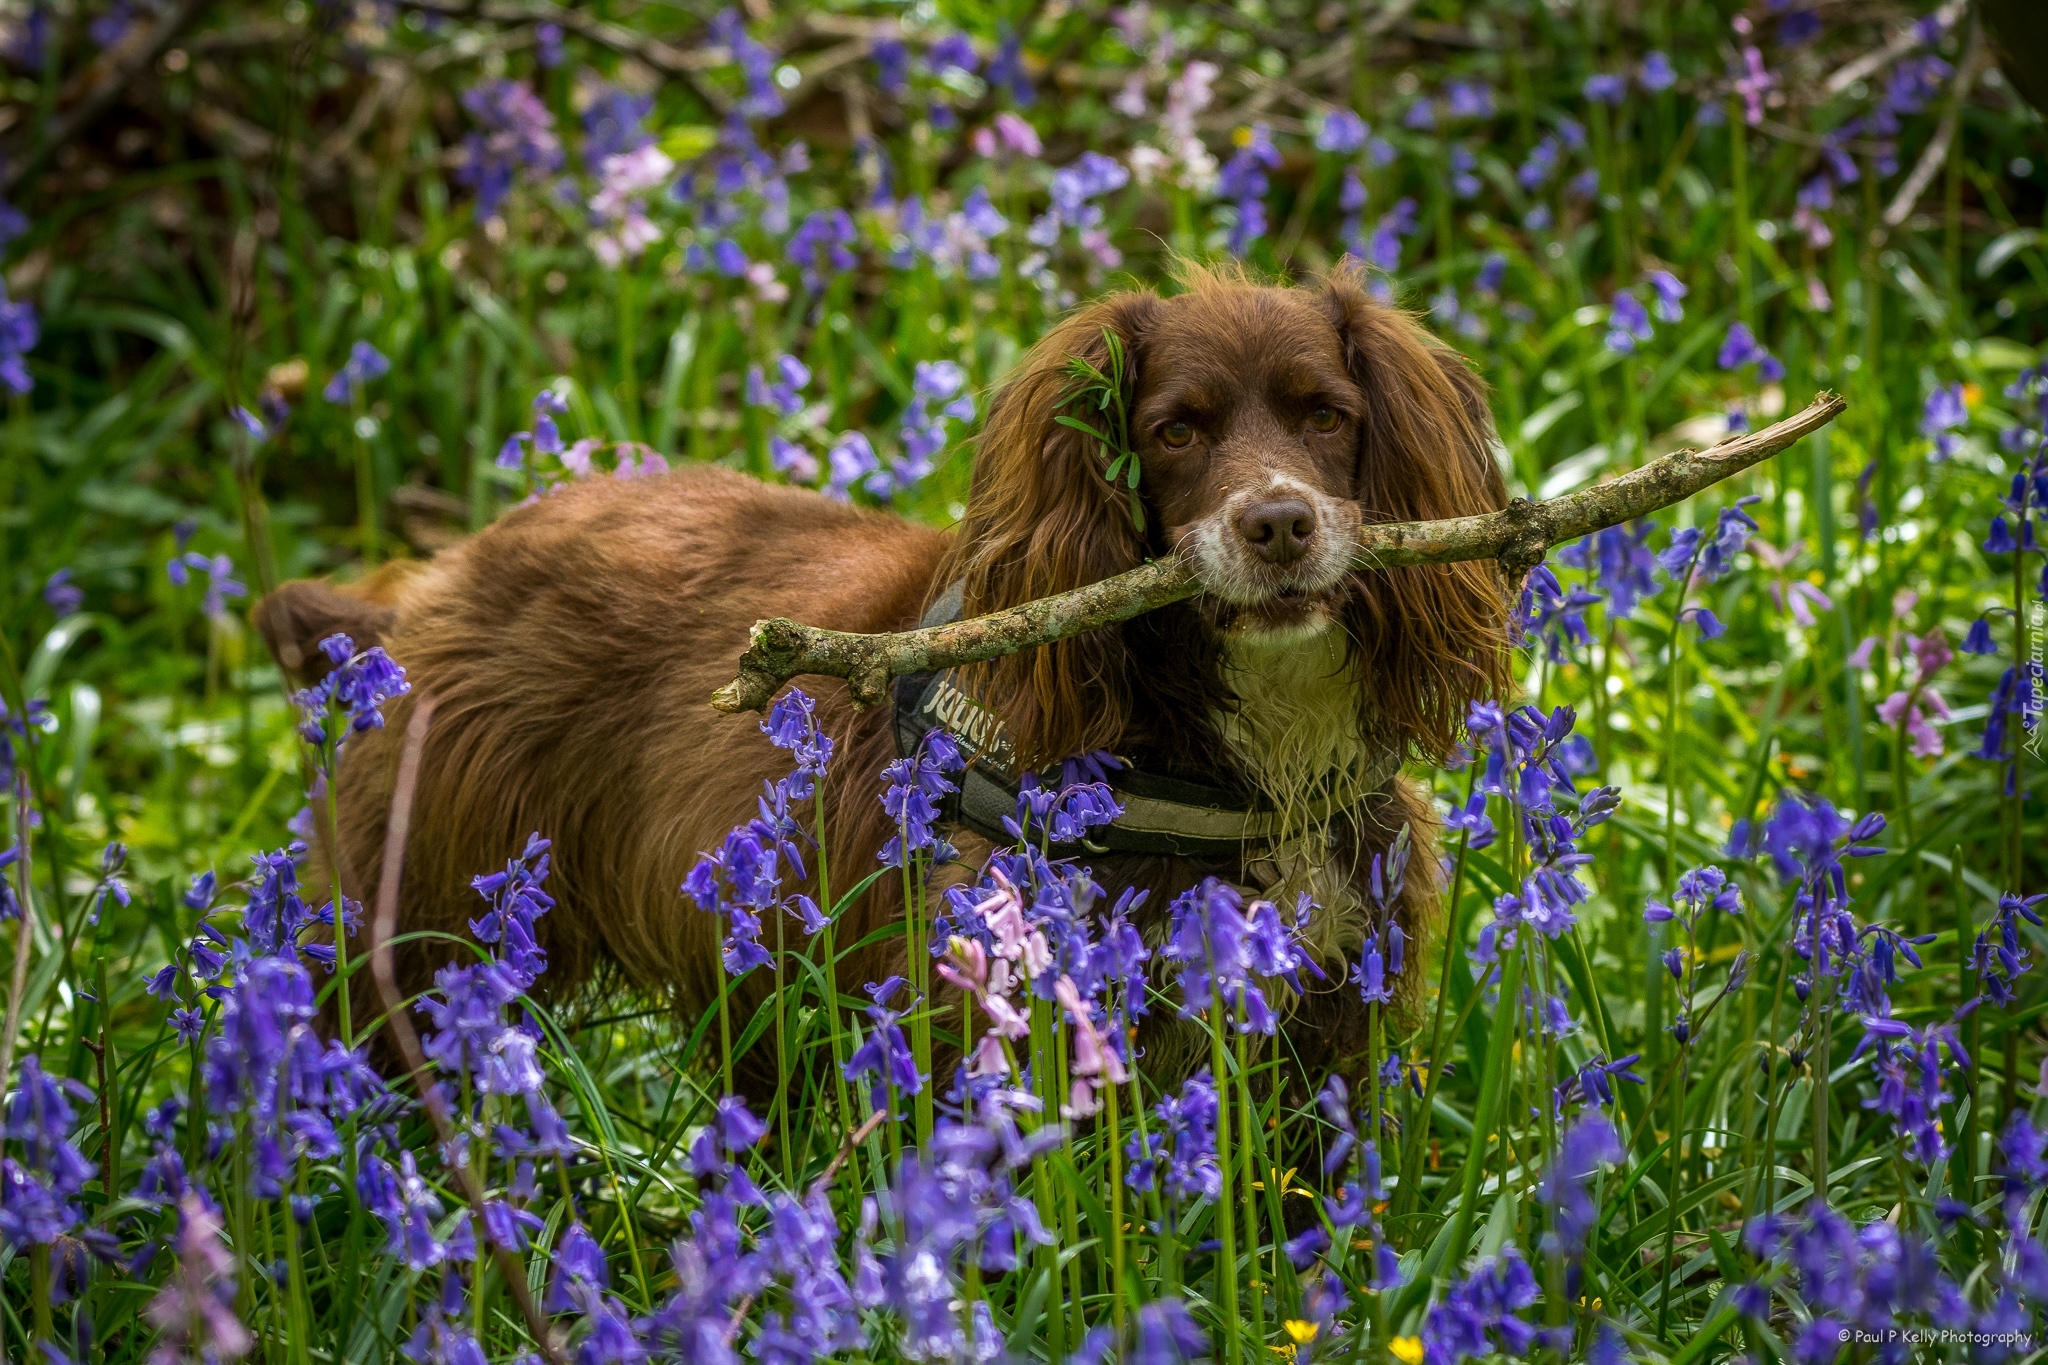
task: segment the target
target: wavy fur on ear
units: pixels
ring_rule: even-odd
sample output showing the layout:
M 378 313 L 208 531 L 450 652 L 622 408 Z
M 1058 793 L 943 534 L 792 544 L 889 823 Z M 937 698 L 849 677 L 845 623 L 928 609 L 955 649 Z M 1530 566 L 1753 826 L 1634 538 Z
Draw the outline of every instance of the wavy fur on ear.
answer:
M 962 579 L 966 615 L 981 614 L 1092 583 L 1138 566 L 1148 551 L 1145 537 L 1132 524 L 1125 499 L 1106 482 L 1093 440 L 1055 421 L 1073 382 L 1065 367 L 1075 356 L 1107 369 L 1106 327 L 1124 343 L 1126 400 L 1135 392 L 1145 323 L 1161 305 L 1152 293 L 1132 292 L 1113 296 L 1073 314 L 1039 341 L 997 393 L 979 443 L 967 513 L 940 575 L 939 586 Z M 1036 766 L 1114 744 L 1125 735 L 1131 707 L 1127 650 L 1122 631 L 1099 631 L 977 667 L 972 676 L 979 695 L 1005 717 L 1022 764 Z
M 1365 522 L 1386 522 L 1454 517 L 1498 509 L 1507 503 L 1505 483 L 1492 455 L 1491 422 L 1483 384 L 1459 355 L 1427 333 L 1414 317 L 1370 298 L 1356 262 L 1347 262 L 1325 279 L 1322 303 L 1343 340 L 1347 368 L 1366 396 L 1355 489 Z M 1441 759 L 1456 743 L 1470 700 L 1505 696 L 1514 688 L 1506 647 L 1509 620 L 1507 590 L 1492 563 L 1472 563 L 1357 571 L 1345 623 L 1375 685 L 1371 702 L 1379 723 L 1432 759 Z

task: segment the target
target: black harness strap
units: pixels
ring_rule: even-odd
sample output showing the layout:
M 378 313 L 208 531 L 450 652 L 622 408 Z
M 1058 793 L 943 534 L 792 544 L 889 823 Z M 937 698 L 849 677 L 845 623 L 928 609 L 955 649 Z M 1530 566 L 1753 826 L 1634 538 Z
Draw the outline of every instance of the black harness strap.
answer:
M 1124 812 L 1116 821 L 1093 831 L 1087 846 L 1092 851 L 1118 851 L 1236 862 L 1273 845 L 1282 834 L 1283 813 L 1229 790 L 1137 770 L 1128 765 L 1107 775 Z M 956 669 L 899 677 L 893 685 L 893 726 L 899 758 L 913 754 L 931 729 L 940 728 L 954 736 L 971 760 L 941 815 L 1001 844 L 1012 841 L 1001 822 L 1014 817 L 1019 789 L 1015 750 L 999 715 L 970 693 Z M 1363 796 L 1350 804 L 1371 804 L 1390 786 L 1401 768 L 1397 750 L 1380 752 Z M 952 584 L 921 620 L 920 627 L 937 626 L 961 619 L 964 585 Z M 1302 814 L 1316 824 L 1343 810 L 1326 801 L 1309 803 Z

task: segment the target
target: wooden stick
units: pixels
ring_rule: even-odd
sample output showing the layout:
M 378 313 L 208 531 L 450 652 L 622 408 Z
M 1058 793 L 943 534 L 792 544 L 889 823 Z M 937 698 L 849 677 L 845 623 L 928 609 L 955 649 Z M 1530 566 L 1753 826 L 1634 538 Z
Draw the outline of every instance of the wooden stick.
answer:
M 803 675 L 846 678 L 857 707 L 882 702 L 894 677 L 985 661 L 1108 626 L 1199 594 L 1201 582 L 1179 558 L 1168 558 L 1071 591 L 963 621 L 923 629 L 870 635 L 828 630 L 778 618 L 756 622 L 735 679 L 711 697 L 713 708 L 728 713 L 763 710 L 785 682 Z M 1770 426 L 1720 443 L 1704 451 L 1679 450 L 1607 482 L 1544 502 L 1516 498 L 1503 510 L 1470 517 L 1362 526 L 1353 565 L 1363 571 L 1494 558 L 1513 581 L 1541 561 L 1548 548 L 1667 508 L 1760 462 L 1835 419 L 1848 404 L 1832 392 L 1822 392 L 1803 410 Z

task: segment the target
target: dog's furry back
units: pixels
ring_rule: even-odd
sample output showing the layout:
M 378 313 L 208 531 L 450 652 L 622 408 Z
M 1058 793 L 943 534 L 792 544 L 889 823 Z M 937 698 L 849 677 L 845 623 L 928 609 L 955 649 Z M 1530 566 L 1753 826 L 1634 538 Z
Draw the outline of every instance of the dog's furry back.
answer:
M 351 630 L 359 647 L 381 643 L 406 669 L 415 691 L 389 708 L 386 728 L 349 739 L 339 773 L 340 865 L 347 894 L 368 901 L 377 879 L 400 745 L 413 701 L 423 691 L 436 699 L 405 852 L 402 932 L 437 930 L 461 936 L 483 907 L 468 879 L 501 867 L 534 831 L 556 840 L 550 890 L 559 904 L 537 927 L 551 960 L 545 983 L 558 996 L 614 964 L 630 984 L 699 1009 L 718 989 L 717 919 L 693 908 L 678 888 L 692 861 L 747 815 L 777 759 L 752 716 L 717 716 L 706 701 L 731 675 L 752 621 L 777 614 L 871 632 L 915 624 L 945 542 L 943 533 L 701 465 L 658 478 L 580 482 L 520 510 L 424 565 L 394 566 L 346 591 L 314 583 L 291 583 L 258 606 L 257 619 L 280 659 L 312 656 L 316 635 Z M 891 755 L 882 712 L 855 715 L 841 683 L 807 679 L 839 748 L 826 796 L 841 865 L 866 869 L 885 836 L 872 779 Z M 400 952 L 401 985 L 410 992 L 426 986 L 426 964 L 449 956 L 434 950 Z M 755 973 L 742 1000 L 765 988 L 765 973 Z

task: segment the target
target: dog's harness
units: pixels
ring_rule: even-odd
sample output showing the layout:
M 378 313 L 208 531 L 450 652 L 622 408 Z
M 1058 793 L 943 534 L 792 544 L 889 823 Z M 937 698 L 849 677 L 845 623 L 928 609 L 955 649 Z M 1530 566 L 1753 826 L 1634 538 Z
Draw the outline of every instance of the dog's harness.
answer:
M 1106 775 L 1124 813 L 1108 825 L 1092 830 L 1085 846 L 1089 850 L 1157 854 L 1238 863 L 1277 844 L 1287 822 L 1282 812 L 1230 790 L 1140 771 L 1127 765 Z M 1013 841 L 1002 820 L 1014 818 L 1020 789 L 1015 750 L 1000 715 L 971 694 L 957 670 L 903 676 L 894 681 L 893 725 L 898 757 L 914 755 L 929 730 L 939 727 L 953 735 L 971 761 L 942 807 L 942 820 L 963 824 L 1001 845 Z M 1304 804 L 1292 823 L 1321 824 L 1347 809 L 1374 803 L 1391 785 L 1401 767 L 1399 750 L 1385 748 L 1376 755 L 1361 794 L 1341 803 L 1327 796 Z M 964 585 L 954 582 L 925 615 L 919 626 L 934 627 L 961 619 Z

